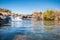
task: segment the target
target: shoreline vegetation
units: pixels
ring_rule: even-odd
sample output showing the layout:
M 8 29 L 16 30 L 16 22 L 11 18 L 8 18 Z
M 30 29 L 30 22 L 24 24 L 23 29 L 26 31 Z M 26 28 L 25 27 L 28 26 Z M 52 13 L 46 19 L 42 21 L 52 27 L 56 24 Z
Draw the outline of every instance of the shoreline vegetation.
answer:
M 13 13 L 9 10 L 0 8 L 0 26 L 5 25 L 11 25 L 9 23 L 11 22 L 11 18 L 12 16 L 15 20 L 16 17 L 18 17 L 23 20 L 33 20 L 31 21 L 35 22 L 39 21 L 37 22 L 42 21 L 44 22 L 42 23 L 46 26 L 48 26 L 55 25 L 60 26 L 60 11 L 58 10 L 48 10 L 44 12 L 38 12 L 36 11 L 31 13 L 33 14 L 24 14 L 26 15 L 23 14 Z
M 40 12 L 36 11 L 31 13 L 33 14 L 28 14 L 24 15 L 24 14 L 13 13 L 9 10 L 8 9 L 0 8 L 0 14 L 7 15 L 9 15 L 15 18 L 16 17 L 18 16 L 22 18 L 20 19 L 27 20 L 41 20 L 54 21 L 60 21 L 60 10 L 48 10 L 44 12 Z

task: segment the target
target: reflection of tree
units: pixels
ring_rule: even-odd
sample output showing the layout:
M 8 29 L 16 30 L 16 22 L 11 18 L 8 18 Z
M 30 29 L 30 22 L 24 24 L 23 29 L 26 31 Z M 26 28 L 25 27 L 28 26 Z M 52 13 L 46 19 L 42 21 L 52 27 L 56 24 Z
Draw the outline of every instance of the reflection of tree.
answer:
M 44 25 L 47 26 L 49 26 L 54 25 L 54 21 L 44 21 Z
M 53 25 L 60 26 L 60 21 L 44 21 L 44 25 L 47 26 L 52 26 Z
M 56 28 L 45 28 L 44 30 L 50 32 L 54 32 L 52 31 Z

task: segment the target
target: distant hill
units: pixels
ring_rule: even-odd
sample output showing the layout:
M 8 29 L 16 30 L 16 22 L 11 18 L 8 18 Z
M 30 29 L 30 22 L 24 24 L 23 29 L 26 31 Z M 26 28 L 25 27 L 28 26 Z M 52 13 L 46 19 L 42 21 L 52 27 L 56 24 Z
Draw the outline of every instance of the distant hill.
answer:
M 7 15 L 11 14 L 11 11 L 7 9 L 1 8 L 0 9 L 0 13 L 4 14 L 2 15 Z

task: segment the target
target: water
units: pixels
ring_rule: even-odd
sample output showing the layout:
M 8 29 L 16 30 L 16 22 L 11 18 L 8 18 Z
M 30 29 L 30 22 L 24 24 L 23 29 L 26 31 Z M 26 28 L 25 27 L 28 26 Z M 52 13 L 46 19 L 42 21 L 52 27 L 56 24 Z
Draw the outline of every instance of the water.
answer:
M 28 20 L 24 20 L 22 21 L 17 21 L 11 22 L 11 25 L 7 26 L 0 27 L 0 40 L 60 40 L 60 21 L 34 21 Z

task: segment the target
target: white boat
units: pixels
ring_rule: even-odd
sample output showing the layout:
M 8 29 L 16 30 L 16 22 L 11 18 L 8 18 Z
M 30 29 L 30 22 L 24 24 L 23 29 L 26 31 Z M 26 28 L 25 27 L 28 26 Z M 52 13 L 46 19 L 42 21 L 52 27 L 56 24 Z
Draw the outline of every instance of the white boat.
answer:
M 14 18 L 16 19 L 12 18 L 12 21 L 21 21 L 23 20 L 18 17 Z

